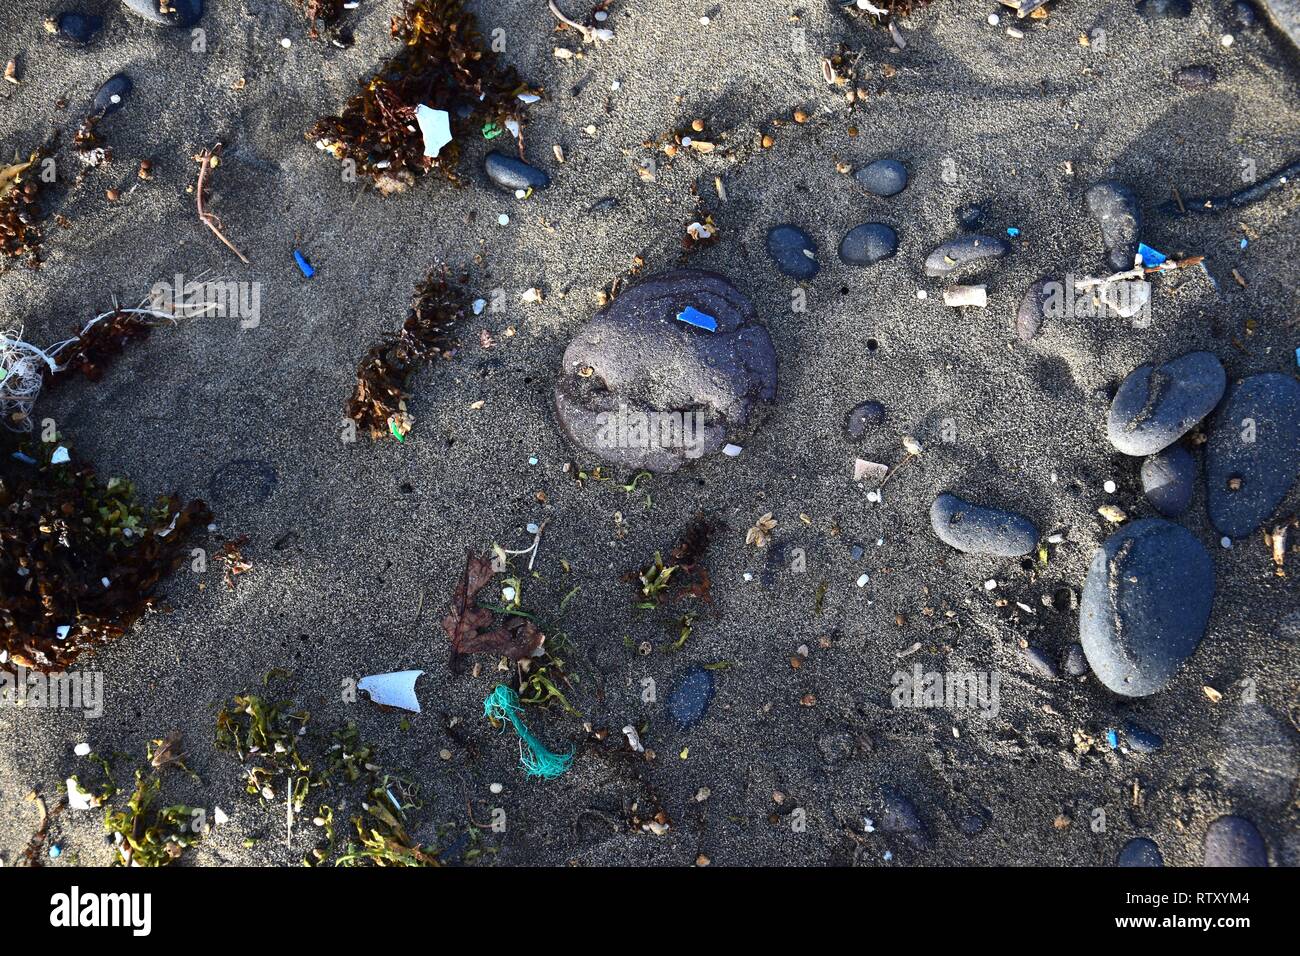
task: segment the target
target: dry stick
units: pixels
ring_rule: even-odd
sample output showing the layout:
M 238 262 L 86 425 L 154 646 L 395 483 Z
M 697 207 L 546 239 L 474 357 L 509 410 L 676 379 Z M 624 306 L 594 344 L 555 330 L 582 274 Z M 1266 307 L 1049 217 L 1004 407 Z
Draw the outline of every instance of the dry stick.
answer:
M 200 159 L 201 165 L 196 192 L 197 208 L 199 219 L 232 251 L 247 265 L 249 261 L 240 251 L 221 231 L 219 226 L 220 220 L 215 215 L 204 210 L 203 196 L 205 180 L 208 169 L 219 154 L 222 144 L 218 142 L 212 149 L 204 149 Z

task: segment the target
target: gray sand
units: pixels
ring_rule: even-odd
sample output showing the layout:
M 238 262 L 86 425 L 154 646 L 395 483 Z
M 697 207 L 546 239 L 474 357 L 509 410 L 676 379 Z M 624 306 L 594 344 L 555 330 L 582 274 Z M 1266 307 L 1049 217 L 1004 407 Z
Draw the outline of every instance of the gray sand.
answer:
M 43 32 L 44 2 L 0 5 L 0 60 L 18 56 L 23 85 L 0 84 L 0 150 L 27 151 L 55 124 L 70 138 L 83 103 L 117 70 L 136 79 L 134 98 L 101 127 L 117 156 L 64 201 L 71 230 L 49 226 L 44 269 L 0 274 L 0 314 L 43 344 L 178 273 L 261 283 L 261 325 L 244 331 L 233 318 L 194 319 L 128 350 L 100 384 L 72 383 L 39 406 L 105 475 L 128 474 L 145 491 L 207 498 L 224 537 L 248 536 L 253 571 L 227 591 L 217 571 L 178 574 L 162 591 L 168 605 L 92 661 L 105 675 L 105 714 L 0 711 L 0 852 L 12 863 L 37 825 L 29 790 L 59 796 L 79 742 L 141 758 L 147 740 L 180 729 L 203 785 L 170 775 L 168 799 L 224 808 L 231 820 L 186 859 L 203 864 L 295 864 L 314 842 L 307 826 L 287 849 L 282 812 L 244 795 L 237 764 L 211 747 L 215 709 L 277 667 L 293 671 L 287 687 L 323 727 L 345 718 L 423 785 L 419 839 L 505 807 L 507 832 L 483 838 L 507 864 L 757 864 L 895 863 L 1108 865 L 1133 835 L 1154 838 L 1169 865 L 1198 864 L 1208 823 L 1229 812 L 1254 820 L 1279 865 L 1300 863 L 1294 813 L 1300 591 L 1274 571 L 1258 534 L 1224 551 L 1205 516 L 1203 487 L 1182 521 L 1214 554 L 1219 586 L 1206 640 L 1165 692 L 1131 703 L 1114 698 L 1094 680 L 1046 679 L 1021 659 L 1022 638 L 1057 662 L 1077 635 L 1076 613 L 1045 608 L 1041 596 L 1081 586 L 1090 556 L 1108 532 L 1096 509 L 1109 501 L 1145 517 L 1136 461 L 1117 454 L 1105 439 L 1106 390 L 1137 365 L 1207 348 L 1234 377 L 1295 369 L 1299 190 L 1290 187 L 1235 215 L 1176 220 L 1157 211 L 1175 184 L 1185 197 L 1236 190 L 1244 157 L 1264 176 L 1296 156 L 1300 98 L 1295 51 L 1265 26 L 1221 47 L 1232 5 L 1198 0 L 1190 20 L 1145 22 L 1128 2 L 1058 1 L 1016 41 L 999 6 L 940 1 L 907 21 L 905 52 L 819 1 L 797 7 L 662 0 L 614 2 L 615 42 L 561 63 L 545 3 L 469 5 L 505 31 L 507 59 L 548 93 L 524 131 L 529 154 L 555 184 L 523 204 L 490 188 L 478 165 L 487 143 L 466 145 L 464 190 L 431 180 L 387 201 L 352 184 L 302 134 L 388 56 L 394 0 L 363 0 L 349 51 L 310 41 L 289 5 L 271 0 L 209 0 L 206 53 L 190 53 L 190 39 L 116 13 L 90 49 L 68 50 Z M 576 455 L 554 425 L 549 395 L 568 336 L 596 310 L 596 293 L 643 256 L 648 274 L 680 263 L 682 228 L 698 215 L 693 190 L 721 228 L 722 241 L 686 261 L 726 273 L 754 302 L 781 359 L 777 404 L 735 459 L 706 460 L 627 495 L 609 482 L 577 487 L 561 470 Z M 614 815 L 639 789 L 590 755 L 554 783 L 525 779 L 512 734 L 493 731 L 480 714 L 494 676 L 451 676 L 439 627 L 466 548 L 525 547 L 527 523 L 550 520 L 524 605 L 551 612 L 577 586 L 560 620 L 585 663 L 576 704 L 596 728 L 650 720 L 644 774 L 674 823 L 666 836 L 621 833 L 582 810 Z M 1159 281 L 1150 329 L 1102 319 L 1057 323 L 1025 347 L 1011 329 L 1022 293 L 1041 274 L 1101 270 L 1101 239 L 1084 211 L 1083 189 L 1104 176 L 1130 182 L 1147 210 L 1146 242 L 1169 254 L 1204 254 L 1219 291 L 1196 270 Z M 342 408 L 363 350 L 402 322 L 413 285 L 436 260 L 469 270 L 479 294 L 505 289 L 507 312 L 476 317 L 457 357 L 419 376 L 408 443 L 341 443 Z M 671 547 L 698 511 L 723 524 L 707 557 L 715 598 L 678 654 L 668 616 L 638 614 L 623 574 Z M 943 491 L 1027 515 L 1043 532 L 1064 531 L 1045 571 L 949 550 L 929 530 L 928 505 Z M 944 309 L 940 281 L 922 277 L 925 253 L 955 233 L 955 207 L 983 202 L 990 231 L 1022 230 L 1012 255 L 989 270 L 987 310 Z M 891 708 L 891 674 L 918 662 L 928 671 L 997 671 L 1002 689 L 998 715 Z M 655 678 L 660 699 L 689 662 L 723 662 L 716 699 L 702 723 L 683 733 L 639 699 L 641 678 Z M 802 314 L 763 248 L 767 228 L 790 220 L 818 241 L 822 266 Z M 344 678 L 417 667 L 424 712 L 400 730 L 400 715 L 338 700 Z M 641 145 L 699 118 L 730 155 L 660 161 L 656 182 L 640 180 Z M 196 221 L 191 155 L 219 140 L 226 145 L 211 203 L 252 265 L 245 266 Z M 899 255 L 864 271 L 842 266 L 833 253 L 843 232 L 868 219 L 896 226 Z M 113 857 L 98 812 L 64 812 L 52 830 L 67 860 L 104 865 Z M 864 828 L 886 784 L 913 800 L 929 837 L 919 846 Z M 835 167 L 888 156 L 906 161 L 912 182 L 891 199 L 868 197 Z M 842 43 L 861 48 L 866 101 L 851 108 L 822 81 L 818 60 Z M 908 434 L 926 448 L 871 504 L 850 478 L 854 456 L 894 463 Z M 257 504 L 238 485 L 209 489 L 212 474 L 237 459 L 262 459 L 279 475 L 273 495 Z M 778 521 L 772 544 L 806 550 L 807 572 L 794 573 L 745 543 L 745 529 L 768 510 Z M 1131 719 L 1162 734 L 1165 749 L 1148 757 L 1110 752 L 1103 735 Z M 857 447 L 842 438 L 843 413 L 868 397 L 887 405 L 887 424 Z M 555 747 L 584 738 L 579 720 L 529 712 L 532 728 Z M 1196 94 L 1171 84 L 1178 66 L 1214 63 L 1218 85 Z M 956 824 L 977 803 L 991 820 L 973 839 Z M 445 713 L 478 745 L 474 759 L 445 732 Z M 307 253 L 318 274 L 302 279 L 292 249 Z M 1104 53 L 1077 38 L 1104 29 Z M 133 188 L 146 156 L 157 178 Z M 1077 733 L 1098 743 L 1076 759 Z M 586 212 L 609 194 L 616 210 Z

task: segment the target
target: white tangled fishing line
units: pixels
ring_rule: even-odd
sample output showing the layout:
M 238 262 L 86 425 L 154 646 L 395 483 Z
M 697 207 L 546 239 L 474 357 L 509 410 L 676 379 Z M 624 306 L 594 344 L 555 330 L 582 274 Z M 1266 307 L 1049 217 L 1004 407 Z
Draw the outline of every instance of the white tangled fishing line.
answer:
M 46 374 L 59 372 L 65 367 L 58 364 L 58 358 L 61 352 L 87 333 L 95 324 L 120 312 L 153 316 L 173 323 L 177 320 L 173 314 L 142 308 L 115 310 L 101 314 L 87 323 L 78 337 L 64 340 L 45 350 L 22 339 L 22 327 L 0 331 L 0 415 L 7 430 L 18 432 L 30 432 L 33 426 L 32 410 L 43 387 Z

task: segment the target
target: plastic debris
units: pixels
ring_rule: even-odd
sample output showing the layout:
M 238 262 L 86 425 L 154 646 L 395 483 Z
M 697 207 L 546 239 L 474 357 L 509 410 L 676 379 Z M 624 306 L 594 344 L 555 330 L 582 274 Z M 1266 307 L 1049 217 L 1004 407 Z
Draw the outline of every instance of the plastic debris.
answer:
M 293 253 L 296 262 L 300 270 L 305 278 L 312 278 L 315 272 L 314 268 L 300 251 L 295 249 Z
M 366 692 L 374 703 L 399 708 L 417 713 L 422 712 L 415 690 L 415 684 L 418 677 L 426 672 L 419 670 L 408 670 L 367 676 L 358 681 L 357 688 Z
M 474 315 L 481 315 L 487 304 L 486 299 L 478 298 L 472 304 L 472 310 Z
M 713 332 L 717 330 L 717 320 L 691 306 L 687 306 L 675 317 L 680 321 L 692 326 Z
M 432 108 L 420 103 L 416 110 L 416 117 L 424 143 L 424 155 L 428 157 L 437 157 L 442 148 L 453 139 L 450 127 L 450 117 L 447 111 Z
M 494 122 L 489 122 L 484 124 L 481 131 L 484 139 L 491 140 L 500 136 L 503 130 L 501 126 Z
M 574 754 L 572 750 L 565 754 L 556 754 L 548 750 L 529 730 L 519 716 L 521 708 L 518 696 L 509 686 L 499 684 L 484 700 L 484 715 L 494 722 L 509 721 L 519 738 L 520 758 L 521 765 L 528 775 L 550 779 L 560 776 L 570 767 Z
M 65 782 L 69 807 L 74 810 L 88 810 L 98 808 L 102 803 L 102 799 L 92 794 L 83 788 L 75 775 L 67 778 Z
M 724 445 L 722 450 L 723 454 L 729 457 L 735 457 L 740 455 L 744 447 L 729 443 Z M 1300 349 L 1297 349 L 1298 355 L 1300 355 Z
M 952 307 L 964 307 L 971 306 L 984 309 L 987 305 L 987 294 L 985 285 L 957 285 L 944 290 L 944 305 Z
M 1116 730 L 1108 728 L 1106 732 L 1106 739 L 1108 744 L 1112 750 L 1118 749 L 1119 741 L 1118 734 Z
M 1020 229 L 1016 227 L 1008 227 L 1006 230 L 1007 235 L 1011 238 L 1017 238 L 1020 234 Z
M 872 479 L 877 483 L 883 481 L 889 471 L 889 466 L 879 463 L 867 461 L 859 458 L 854 462 L 854 481 L 862 481 L 868 478 Z
M 67 448 L 63 446 L 58 446 L 51 455 L 50 462 L 53 465 L 65 464 L 70 461 L 70 455 Z
M 645 749 L 634 726 L 630 724 L 624 727 L 623 731 L 631 748 L 638 753 L 643 753 Z
M 59 640 L 65 640 L 71 632 L 71 625 L 62 625 L 56 628 L 56 633 Z
M 1143 265 L 1148 268 L 1154 268 L 1160 266 L 1167 260 L 1167 256 L 1152 248 L 1140 242 L 1138 248 L 1138 253 L 1141 258 Z

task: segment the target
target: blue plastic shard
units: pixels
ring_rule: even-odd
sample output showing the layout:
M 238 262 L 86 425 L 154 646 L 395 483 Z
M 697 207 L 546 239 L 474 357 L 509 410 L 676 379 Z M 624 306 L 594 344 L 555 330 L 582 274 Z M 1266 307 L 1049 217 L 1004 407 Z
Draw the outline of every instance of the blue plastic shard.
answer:
M 1017 238 L 1020 234 L 1020 229 L 1016 227 L 1008 227 L 1006 231 L 1008 236 L 1011 238 Z
M 295 249 L 294 252 L 294 257 L 297 264 L 305 278 L 311 278 L 314 274 L 315 270 L 300 251 Z
M 713 332 L 717 331 L 717 320 L 691 306 L 688 306 L 675 317 L 680 321 L 698 328 Z
M 1154 268 L 1164 263 L 1168 259 L 1165 255 L 1140 242 L 1139 244 L 1138 251 L 1143 263 L 1146 268 Z
M 1106 732 L 1106 739 L 1111 749 L 1118 749 L 1119 741 L 1118 733 L 1113 729 L 1108 729 Z

